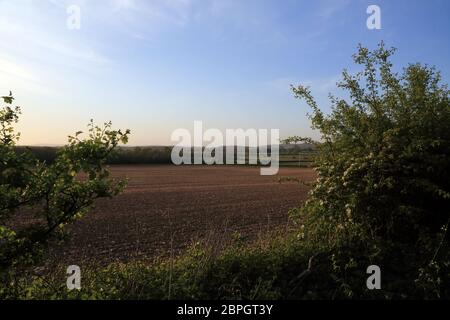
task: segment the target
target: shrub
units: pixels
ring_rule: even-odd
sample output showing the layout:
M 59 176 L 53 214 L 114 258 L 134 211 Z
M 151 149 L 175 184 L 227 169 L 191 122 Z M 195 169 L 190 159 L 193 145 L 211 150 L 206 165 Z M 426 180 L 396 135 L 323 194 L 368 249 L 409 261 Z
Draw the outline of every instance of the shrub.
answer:
M 350 272 L 361 272 L 364 264 L 379 264 L 388 278 L 384 283 L 391 284 L 392 296 L 410 296 L 425 288 L 427 296 L 439 297 L 449 290 L 449 257 L 447 229 L 449 224 L 450 194 L 450 115 L 449 92 L 447 86 L 441 84 L 441 76 L 434 68 L 412 63 L 404 69 L 401 75 L 393 72 L 390 58 L 395 49 L 386 49 L 382 42 L 376 50 L 371 51 L 361 46 L 354 56 L 355 63 L 362 66 L 362 70 L 353 75 L 343 71 L 343 80 L 337 85 L 348 92 L 349 100 L 331 96 L 332 111 L 328 116 L 320 110 L 307 87 L 292 87 L 296 97 L 304 99 L 312 110 L 310 117 L 314 128 L 321 132 L 322 140 L 318 147 L 320 151 L 316 161 L 319 178 L 300 216 L 308 219 L 306 230 L 309 236 L 324 242 L 334 254 L 332 258 L 336 279 L 346 287 Z M 352 296 L 355 285 L 351 285 L 348 294 Z
M 58 151 L 56 159 L 50 164 L 38 160 L 28 151 L 16 152 L 15 143 L 20 136 L 14 133 L 13 124 L 19 120 L 20 108 L 10 108 L 14 99 L 11 93 L 2 100 L 8 105 L 0 110 L 0 287 L 14 273 L 33 264 L 50 240 L 58 238 L 63 234 L 64 226 L 85 214 L 96 198 L 111 197 L 122 191 L 125 181 L 115 181 L 109 177 L 109 173 L 104 165 L 107 158 L 120 142 L 127 143 L 129 131 L 124 132 L 110 129 L 112 124 L 108 123 L 101 129 L 91 121 L 87 138 L 80 138 L 82 131 L 69 138 L 69 143 Z

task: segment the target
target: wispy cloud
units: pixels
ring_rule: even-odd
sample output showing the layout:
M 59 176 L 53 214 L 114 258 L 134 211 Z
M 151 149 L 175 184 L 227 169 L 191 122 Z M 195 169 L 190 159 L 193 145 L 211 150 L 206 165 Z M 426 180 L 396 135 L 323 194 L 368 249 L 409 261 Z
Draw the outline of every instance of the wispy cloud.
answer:
M 28 92 L 36 94 L 49 96 L 55 94 L 46 84 L 46 80 L 31 67 L 19 64 L 12 60 L 10 57 L 0 56 L 0 87 L 4 92 L 1 93 L 5 94 L 8 90 L 12 90 L 20 88 L 20 92 Z
M 112 7 L 114 11 L 127 10 L 134 10 L 138 9 L 137 5 L 135 1 L 136 0 L 110 0 L 111 4 L 110 4 Z
M 60 27 L 56 29 L 51 21 L 40 21 L 40 13 L 38 9 L 28 11 L 29 15 L 22 15 L 20 9 L 16 10 L 10 7 L 3 7 L 4 10 L 0 11 L 0 36 L 2 39 L 1 47 L 3 52 L 13 49 L 24 55 L 41 56 L 52 55 L 58 55 L 63 59 L 68 59 L 81 60 L 94 63 L 106 63 L 111 61 L 100 53 L 96 51 L 93 47 L 79 40 L 75 41 L 68 39 L 70 35 L 65 25 L 66 14 L 64 10 L 57 19 Z
M 0 71 L 3 75 L 7 75 L 12 76 L 26 80 L 35 81 L 37 80 L 36 76 L 30 71 L 25 68 L 24 67 L 17 64 L 4 58 L 0 57 Z
M 13 89 L 17 91 L 39 93 L 48 95 L 57 92 L 56 88 L 63 83 L 62 74 L 68 75 L 71 71 L 80 73 L 95 72 L 96 68 L 112 63 L 111 59 L 102 54 L 90 41 L 66 29 L 66 21 L 67 15 L 65 7 L 61 7 L 61 2 L 38 2 L 28 1 L 15 3 L 0 2 L 0 53 L 0 71 L 2 88 Z M 47 89 L 52 87 L 55 91 Z
M 335 16 L 338 13 L 345 9 L 350 4 L 350 0 L 326 0 L 321 2 L 320 3 L 319 7 L 320 6 L 318 14 L 316 15 L 323 20 L 328 20 Z

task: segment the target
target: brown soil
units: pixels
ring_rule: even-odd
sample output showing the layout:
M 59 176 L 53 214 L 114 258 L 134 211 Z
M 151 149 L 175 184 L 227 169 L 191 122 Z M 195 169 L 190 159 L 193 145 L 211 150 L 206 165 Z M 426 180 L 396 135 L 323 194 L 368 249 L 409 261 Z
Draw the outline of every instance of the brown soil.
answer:
M 305 168 L 281 168 L 278 176 L 260 176 L 258 167 L 232 166 L 154 166 L 111 166 L 114 177 L 126 177 L 130 180 L 126 192 L 113 199 L 100 199 L 90 213 L 70 227 L 71 240 L 62 246 L 53 249 L 48 262 L 55 261 L 62 263 L 79 264 L 89 261 L 103 264 L 114 261 L 128 261 L 135 258 L 141 259 L 178 253 L 194 241 L 204 240 L 219 245 L 237 231 L 247 240 L 254 240 L 263 234 L 278 228 L 284 228 L 289 225 L 288 210 L 299 206 L 306 198 L 309 187 L 297 182 L 279 182 L 279 176 L 294 177 L 303 181 L 313 181 L 316 175 L 313 169 Z

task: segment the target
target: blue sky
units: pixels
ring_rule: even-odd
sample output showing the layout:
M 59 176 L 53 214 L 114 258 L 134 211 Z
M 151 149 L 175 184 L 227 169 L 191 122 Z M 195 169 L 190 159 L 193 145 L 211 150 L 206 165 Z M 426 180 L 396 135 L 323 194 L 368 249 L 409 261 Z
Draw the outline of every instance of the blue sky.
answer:
M 170 144 L 170 133 L 177 128 L 192 128 L 194 120 L 203 120 L 205 128 L 280 128 L 282 138 L 289 135 L 318 136 L 310 128 L 305 104 L 292 98 L 289 84 L 309 84 L 323 110 L 329 110 L 327 95 L 332 92 L 343 68 L 354 69 L 351 58 L 359 42 L 373 49 L 380 40 L 398 48 L 394 61 L 399 67 L 413 61 L 435 65 L 442 71 L 445 81 L 449 83 L 450 31 L 450 0 L 413 1 L 409 0 L 374 1 L 356 0 L 209 0 L 0 0 L 0 89 L 3 94 L 12 90 L 23 109 L 23 116 L 18 127 L 22 134 L 21 144 L 60 144 L 65 142 L 67 135 L 84 128 L 91 117 L 97 122 L 113 121 L 114 127 L 132 129 L 131 145 L 155 145 Z M 367 7 L 373 3 L 381 8 L 382 30 L 370 30 L 366 27 Z M 81 30 L 71 30 L 66 27 L 67 7 L 74 4 L 81 8 Z

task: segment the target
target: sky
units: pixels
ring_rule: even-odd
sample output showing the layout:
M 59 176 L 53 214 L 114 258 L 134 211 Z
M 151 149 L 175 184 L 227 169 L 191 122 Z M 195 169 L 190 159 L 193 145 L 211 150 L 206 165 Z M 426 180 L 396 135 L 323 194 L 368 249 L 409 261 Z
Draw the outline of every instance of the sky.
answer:
M 66 143 L 68 135 L 85 128 L 91 118 L 98 123 L 112 121 L 115 128 L 132 129 L 130 145 L 171 145 L 171 133 L 178 128 L 192 129 L 195 120 L 202 121 L 205 128 L 280 129 L 281 138 L 293 135 L 319 137 L 310 127 L 305 103 L 294 98 L 289 85 L 308 84 L 324 112 L 330 110 L 328 93 L 341 94 L 334 88 L 343 69 L 356 70 L 351 58 L 359 43 L 373 49 L 382 40 L 398 49 L 393 61 L 398 68 L 417 62 L 434 65 L 441 71 L 445 82 L 450 80 L 450 1 L 446 0 L 313 0 L 28 0 L 0 0 L 0 95 L 7 94 L 12 91 L 23 112 L 18 128 L 22 145 L 52 145 Z M 370 14 L 366 12 L 368 5 L 378 5 L 381 11 L 381 30 L 370 30 L 365 23 Z M 66 11 L 73 5 L 80 9 L 80 29 L 68 28 L 67 22 L 73 12 Z

